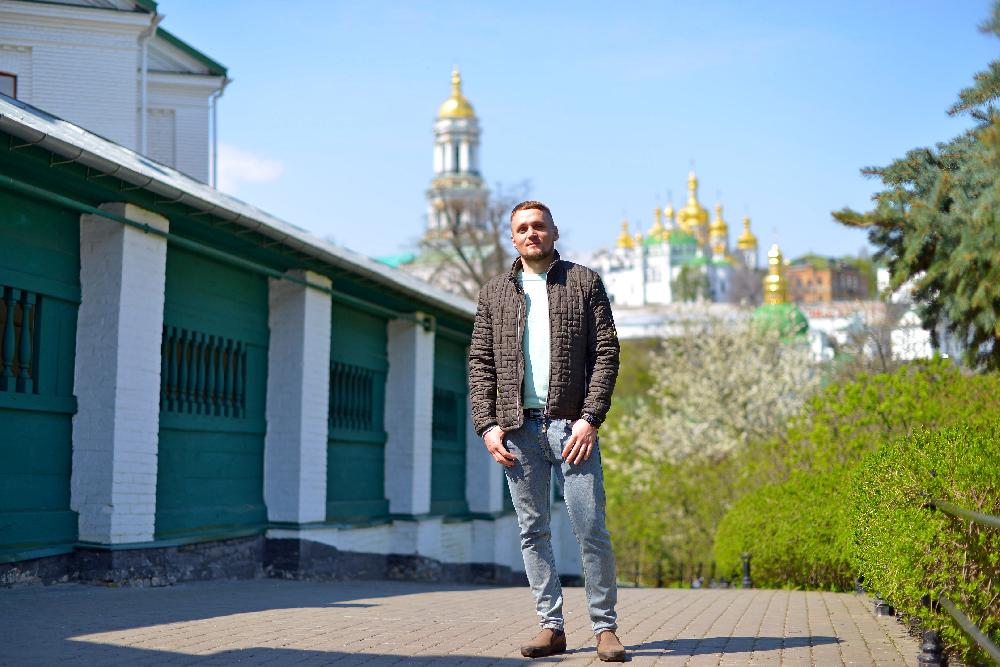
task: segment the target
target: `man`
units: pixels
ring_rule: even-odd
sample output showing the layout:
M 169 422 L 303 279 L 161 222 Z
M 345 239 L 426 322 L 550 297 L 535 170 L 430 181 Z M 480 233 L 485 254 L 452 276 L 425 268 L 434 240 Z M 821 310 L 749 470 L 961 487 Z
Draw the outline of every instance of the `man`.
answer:
M 605 525 L 605 499 L 597 433 L 609 409 L 619 363 L 619 346 L 608 298 L 599 276 L 588 268 L 560 259 L 554 245 L 559 233 L 548 207 L 535 200 L 517 204 L 511 214 L 512 242 L 519 255 L 509 273 L 498 275 L 481 289 L 469 356 L 470 384 L 474 425 L 495 461 L 503 465 L 518 518 L 525 569 L 536 600 L 542 631 L 520 649 L 525 657 L 541 657 L 566 651 L 562 592 L 552 553 L 550 526 L 550 481 L 553 468 L 562 488 L 570 522 L 580 547 L 588 606 L 601 661 L 625 661 L 625 650 L 615 633 L 617 627 L 615 562 L 609 535 Z

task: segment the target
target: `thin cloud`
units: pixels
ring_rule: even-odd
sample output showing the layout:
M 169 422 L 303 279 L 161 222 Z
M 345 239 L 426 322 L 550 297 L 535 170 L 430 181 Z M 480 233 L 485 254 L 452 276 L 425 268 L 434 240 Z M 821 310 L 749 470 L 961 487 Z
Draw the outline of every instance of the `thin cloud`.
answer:
M 218 189 L 231 194 L 236 194 L 240 189 L 241 185 L 249 183 L 268 183 L 276 181 L 283 175 L 284 165 L 280 160 L 273 159 L 253 153 L 229 144 L 219 143 Z

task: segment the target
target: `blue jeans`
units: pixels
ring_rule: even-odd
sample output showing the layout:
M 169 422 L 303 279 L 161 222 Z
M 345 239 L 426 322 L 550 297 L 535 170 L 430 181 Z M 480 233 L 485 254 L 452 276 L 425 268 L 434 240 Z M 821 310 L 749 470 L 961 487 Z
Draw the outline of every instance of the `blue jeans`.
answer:
M 513 466 L 505 471 L 520 529 L 522 555 L 528 580 L 535 597 L 541 627 L 563 630 L 563 596 L 551 546 L 550 513 L 550 481 L 554 469 L 563 492 L 571 526 L 581 550 L 583 572 L 590 616 L 595 634 L 617 628 L 615 606 L 617 599 L 615 563 L 610 537 L 605 524 L 605 496 L 599 450 L 597 441 L 588 460 L 575 465 L 562 460 L 561 453 L 570 435 L 573 420 L 530 418 L 526 414 L 524 426 L 505 434 L 505 447 L 518 458 Z

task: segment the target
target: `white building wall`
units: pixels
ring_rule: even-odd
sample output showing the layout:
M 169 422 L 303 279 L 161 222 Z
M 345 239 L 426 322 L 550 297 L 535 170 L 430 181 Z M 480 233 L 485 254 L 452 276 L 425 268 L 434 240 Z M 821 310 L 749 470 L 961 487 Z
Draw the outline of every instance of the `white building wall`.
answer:
M 164 108 L 148 108 L 147 113 L 147 155 L 155 161 L 171 167 L 175 167 L 177 156 L 177 130 L 176 126 L 177 120 L 174 109 Z
M 271 278 L 269 282 L 269 338 L 264 475 L 264 497 L 270 520 L 303 523 L 324 521 L 326 515 L 329 374 L 331 325 L 331 303 L 329 295 L 295 282 Z M 297 271 L 293 276 L 321 286 L 330 287 L 330 278 L 308 271 Z
M 418 515 L 430 512 L 430 495 L 434 352 L 434 330 L 426 331 L 420 321 L 429 316 L 416 312 L 416 321 L 407 319 L 390 321 L 387 328 L 389 368 L 386 384 L 385 425 L 387 436 L 385 451 L 385 492 L 390 504 L 390 513 Z
M 503 510 L 503 495 L 506 482 L 501 466 L 493 460 L 486 447 L 483 439 L 476 434 L 471 417 L 471 402 L 467 402 L 466 436 L 466 498 L 470 512 L 476 513 L 495 514 Z
M 0 0 L 0 70 L 17 75 L 17 98 L 80 126 L 133 150 L 139 150 L 141 143 L 141 55 L 140 34 L 151 24 L 151 14 L 13 0 Z M 147 108 L 152 110 L 153 126 L 147 130 L 149 156 L 204 182 L 209 180 L 211 114 L 209 97 L 223 85 L 222 77 L 202 74 L 152 71 L 148 73 Z
M 217 89 L 220 84 L 218 77 L 173 74 L 154 72 L 149 75 L 148 106 L 154 109 L 169 109 L 175 116 L 175 133 L 174 162 L 171 166 L 203 182 L 208 182 L 209 174 L 211 141 L 210 132 L 211 110 L 210 97 Z M 150 135 L 151 146 L 154 138 Z
M 30 67 L 22 55 L 13 72 L 18 75 L 18 97 L 28 103 L 86 128 L 128 148 L 137 149 L 137 120 L 135 112 L 139 103 L 136 84 L 139 59 L 138 36 L 150 21 L 147 14 L 0 0 L 0 48 L 29 47 Z
M 79 539 L 84 542 L 111 544 L 152 541 L 154 534 L 159 424 L 160 358 L 165 288 L 166 240 L 97 215 L 81 216 L 81 303 L 78 319 L 74 387 L 79 409 L 73 420 L 71 507 L 79 513 Z M 169 230 L 167 219 L 129 204 L 103 204 L 102 209 L 164 231 Z

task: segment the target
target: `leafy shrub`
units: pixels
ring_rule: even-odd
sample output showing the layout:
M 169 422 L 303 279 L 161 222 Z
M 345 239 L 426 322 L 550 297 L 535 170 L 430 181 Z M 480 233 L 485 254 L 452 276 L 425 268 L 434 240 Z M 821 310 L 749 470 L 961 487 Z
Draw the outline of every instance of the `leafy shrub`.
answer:
M 751 573 L 755 586 L 777 588 L 786 587 L 846 590 L 853 586 L 854 576 L 850 561 L 851 532 L 846 513 L 845 473 L 836 471 L 814 474 L 798 472 L 785 482 L 765 486 L 740 499 L 721 521 L 715 536 L 716 561 L 722 572 L 736 574 L 741 566 L 740 553 L 751 553 Z
M 881 444 L 920 428 L 935 429 L 952 424 L 962 424 L 987 411 L 1000 415 L 997 397 L 1000 393 L 1000 373 L 973 375 L 965 374 L 947 359 L 911 362 L 891 373 L 864 374 L 851 381 L 832 384 L 808 400 L 800 415 L 790 420 L 787 430 L 779 437 L 757 443 L 744 457 L 749 477 L 777 482 L 796 470 L 814 472 L 829 471 L 852 465 Z
M 856 546 L 852 561 L 865 578 L 867 589 L 877 592 L 904 614 L 921 618 L 927 627 L 943 629 L 943 638 L 950 649 L 972 660 L 984 660 L 973 649 L 973 644 L 944 612 L 934 613 L 920 604 L 922 595 L 943 593 L 996 641 L 1000 641 L 1000 529 L 984 527 L 926 507 L 931 499 L 942 499 L 971 510 L 1000 516 L 1000 419 L 992 415 L 935 432 L 922 431 L 896 441 L 868 455 L 850 476 L 849 511 Z

